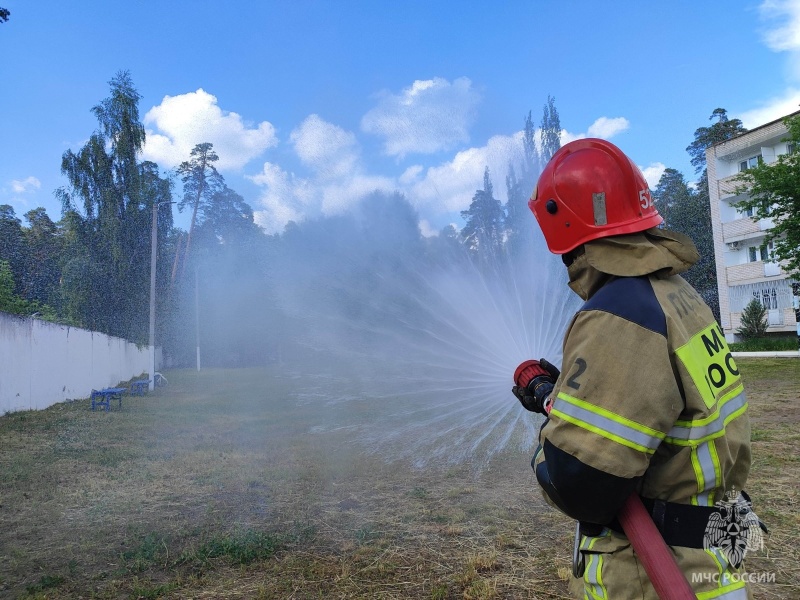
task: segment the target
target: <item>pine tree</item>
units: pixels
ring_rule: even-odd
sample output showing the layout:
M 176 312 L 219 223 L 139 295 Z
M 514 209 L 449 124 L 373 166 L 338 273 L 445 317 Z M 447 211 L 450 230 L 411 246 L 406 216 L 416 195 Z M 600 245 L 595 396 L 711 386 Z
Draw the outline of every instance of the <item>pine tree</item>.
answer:
M 709 306 L 717 319 L 719 319 L 719 305 L 710 206 L 707 196 L 695 191 L 689 186 L 680 172 L 668 167 L 662 175 L 653 193 L 654 204 L 664 219 L 664 227 L 688 236 L 694 241 L 700 255 L 699 261 L 684 274 L 685 279 L 697 290 Z
M 766 309 L 757 299 L 753 298 L 745 307 L 741 315 L 741 325 L 737 332 L 746 340 L 763 336 L 768 328 L 768 323 L 766 317 Z
M 717 143 L 728 140 L 746 131 L 739 119 L 729 119 L 725 108 L 716 108 L 708 119 L 717 121 L 709 127 L 700 127 L 694 131 L 694 140 L 686 149 L 689 154 L 696 173 L 700 173 L 700 178 L 690 207 L 679 220 L 685 223 L 686 230 L 676 229 L 692 237 L 696 244 L 701 257 L 697 264 L 691 268 L 692 274 L 686 277 L 702 296 L 718 320 L 720 316 L 713 242 L 713 235 L 711 225 L 709 192 L 705 153 L 707 148 Z
M 487 166 L 484 173 L 484 185 L 482 190 L 476 191 L 469 208 L 461 213 L 466 223 L 461 233 L 467 248 L 480 262 L 493 262 L 497 260 L 502 251 L 504 239 L 504 226 L 505 216 L 500 201 L 493 196 L 493 188 Z
M 183 269 L 185 270 L 187 262 L 190 256 L 193 236 L 198 219 L 198 213 L 211 204 L 211 197 L 225 188 L 224 179 L 218 172 L 213 163 L 220 159 L 213 149 L 213 144 L 205 142 L 195 145 L 190 154 L 190 160 L 182 162 L 176 170 L 183 183 L 184 194 L 177 207 L 181 211 L 187 206 L 192 206 L 192 215 L 184 256 Z M 176 275 L 173 271 L 173 282 Z
M 24 275 L 27 252 L 26 242 L 20 219 L 16 215 L 13 206 L 4 203 L 0 208 L 0 260 L 5 260 L 16 282 L 15 293 L 22 293 L 21 279 Z
M 686 149 L 691 157 L 691 163 L 695 168 L 696 174 L 706 170 L 706 163 L 705 150 L 713 145 L 733 138 L 747 131 L 743 126 L 741 120 L 728 118 L 726 108 L 717 108 L 712 113 L 708 120 L 717 120 L 711 127 L 702 127 L 697 129 L 694 134 L 694 140 Z
M 547 104 L 544 107 L 541 128 L 542 161 L 545 165 L 561 147 L 561 130 L 559 114 L 555 106 L 555 100 L 553 96 L 548 96 Z
M 525 121 L 523 132 L 523 142 L 524 160 L 522 176 L 523 185 L 527 185 L 532 189 L 542 169 L 542 165 L 541 156 L 536 143 L 536 129 L 533 123 L 531 112 L 530 110 Z

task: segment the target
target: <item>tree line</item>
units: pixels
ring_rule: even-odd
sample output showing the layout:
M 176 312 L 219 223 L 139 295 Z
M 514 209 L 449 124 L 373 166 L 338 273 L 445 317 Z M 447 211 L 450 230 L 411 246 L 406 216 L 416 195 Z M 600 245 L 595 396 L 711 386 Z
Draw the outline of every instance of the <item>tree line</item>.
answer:
M 432 269 L 460 270 L 465 273 L 512 274 L 517 264 L 534 261 L 532 240 L 536 225 L 526 204 L 541 169 L 561 145 L 561 125 L 554 98 L 549 96 L 537 128 L 530 111 L 524 119 L 522 165 L 510 165 L 505 176 L 507 202 L 496 199 L 491 173 L 486 168 L 482 184 L 463 213 L 464 228 L 447 227 L 429 239 L 420 235 L 418 214 L 402 194 L 376 192 L 361 201 L 351 213 L 288 224 L 282 233 L 268 236 L 255 224 L 252 209 L 214 167 L 219 158 L 211 143 L 199 141 L 179 168 L 164 174 L 156 163 L 139 160 L 146 136 L 139 114 L 140 97 L 128 72 L 119 72 L 110 82 L 110 95 L 91 109 L 99 124 L 83 148 L 65 151 L 60 168 L 69 184 L 55 191 L 62 204 L 61 220 L 53 222 L 41 207 L 24 213 L 24 225 L 10 205 L 0 205 L 0 310 L 43 318 L 126 338 L 143 345 L 148 339 L 151 227 L 153 210 L 157 211 L 156 340 L 174 365 L 191 365 L 200 339 L 206 364 L 230 365 L 259 364 L 303 347 L 313 347 L 321 332 L 340 326 L 366 344 L 368 327 L 380 328 L 387 314 L 403 323 L 426 312 L 422 298 L 435 305 L 422 275 Z M 704 258 L 686 276 L 712 306 L 716 306 L 716 285 L 704 153 L 707 146 L 745 131 L 720 108 L 712 114 L 713 125 L 698 129 L 688 150 L 701 179 L 697 186 L 689 185 L 676 169 L 667 169 L 652 194 L 667 226 L 692 236 Z M 192 212 L 188 232 L 174 226 L 172 206 Z
M 62 206 L 61 220 L 53 222 L 42 207 L 26 212 L 24 226 L 10 205 L 0 205 L 0 309 L 19 314 L 25 314 L 122 337 L 141 344 L 148 342 L 152 210 L 157 211 L 157 338 L 165 342 L 175 337 L 175 314 L 187 295 L 193 266 L 200 259 L 226 255 L 244 246 L 265 243 L 263 234 L 253 220 L 253 211 L 240 195 L 228 187 L 213 165 L 218 159 L 210 143 L 200 143 L 174 172 L 163 174 L 156 163 L 139 159 L 146 138 L 139 114 L 140 97 L 128 72 L 119 72 L 110 82 L 110 95 L 91 109 L 99 124 L 83 148 L 64 152 L 60 169 L 69 184 L 54 191 Z M 191 225 L 188 233 L 174 227 L 172 205 L 191 210 Z M 182 194 L 175 195 L 175 179 L 182 184 Z

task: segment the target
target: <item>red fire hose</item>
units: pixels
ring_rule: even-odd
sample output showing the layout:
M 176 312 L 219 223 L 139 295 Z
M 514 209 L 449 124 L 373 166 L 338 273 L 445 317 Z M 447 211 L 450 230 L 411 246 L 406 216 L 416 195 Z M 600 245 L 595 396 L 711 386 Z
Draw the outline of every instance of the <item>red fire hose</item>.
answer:
M 696 600 L 696 596 L 679 566 L 637 493 L 633 493 L 627 500 L 618 514 L 618 519 L 626 535 L 643 566 L 660 600 Z
M 627 500 L 618 514 L 618 519 L 626 535 L 644 568 L 660 600 L 697 600 L 690 585 L 637 493 L 633 493 Z M 526 360 L 518 366 L 513 377 L 515 385 L 525 387 L 538 376 L 554 376 L 542 365 L 543 360 Z M 548 415 L 552 406 L 550 396 L 543 403 L 544 409 Z M 576 539 L 576 548 L 580 540 Z

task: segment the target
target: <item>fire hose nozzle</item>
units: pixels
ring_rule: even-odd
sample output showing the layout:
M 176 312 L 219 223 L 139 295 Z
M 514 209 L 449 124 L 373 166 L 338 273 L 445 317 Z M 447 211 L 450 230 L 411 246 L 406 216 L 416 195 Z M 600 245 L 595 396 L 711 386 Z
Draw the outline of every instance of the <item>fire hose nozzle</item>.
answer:
M 526 360 L 519 365 L 515 370 L 513 378 L 515 385 L 525 387 L 536 377 L 542 375 L 549 375 L 549 373 L 543 368 L 538 360 Z

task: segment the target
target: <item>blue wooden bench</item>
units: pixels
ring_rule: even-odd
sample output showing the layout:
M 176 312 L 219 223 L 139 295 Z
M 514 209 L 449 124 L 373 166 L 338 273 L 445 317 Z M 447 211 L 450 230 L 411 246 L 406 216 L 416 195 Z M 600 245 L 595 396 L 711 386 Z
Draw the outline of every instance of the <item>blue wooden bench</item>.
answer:
M 93 411 L 97 407 L 104 407 L 106 411 L 110 411 L 110 401 L 113 399 L 118 399 L 119 407 L 120 409 L 121 407 L 122 394 L 128 390 L 125 388 L 104 388 L 100 390 L 92 390 L 91 397 L 91 408 Z
M 130 395 L 143 396 L 148 390 L 151 379 L 146 379 L 144 380 L 138 380 L 130 382 Z

